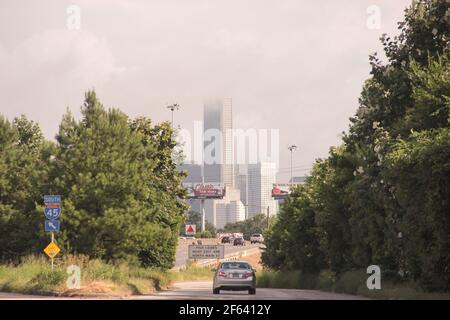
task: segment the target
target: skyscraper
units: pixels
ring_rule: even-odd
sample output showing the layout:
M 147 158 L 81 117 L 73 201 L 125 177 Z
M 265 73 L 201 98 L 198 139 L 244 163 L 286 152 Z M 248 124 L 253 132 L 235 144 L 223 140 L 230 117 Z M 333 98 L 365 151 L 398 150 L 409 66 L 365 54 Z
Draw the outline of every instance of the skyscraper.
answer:
M 276 163 L 264 163 L 252 164 L 248 166 L 247 196 L 248 202 L 248 219 L 260 213 L 266 213 L 269 206 L 269 214 L 276 214 L 276 201 L 272 199 L 271 191 L 276 180 Z
M 205 153 L 204 176 L 205 182 L 223 183 L 228 187 L 234 187 L 233 155 L 232 116 L 232 102 L 231 98 L 222 99 L 208 100 L 204 105 L 204 136 L 205 134 L 204 149 Z

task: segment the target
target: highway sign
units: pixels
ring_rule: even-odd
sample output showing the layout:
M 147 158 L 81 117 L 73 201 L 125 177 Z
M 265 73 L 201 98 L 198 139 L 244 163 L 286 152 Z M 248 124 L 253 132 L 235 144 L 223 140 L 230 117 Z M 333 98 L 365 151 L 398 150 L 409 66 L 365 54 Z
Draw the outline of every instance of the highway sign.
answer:
M 196 225 L 192 224 L 187 224 L 185 227 L 185 235 L 188 236 L 194 236 L 196 233 Z
M 45 223 L 45 231 L 47 232 L 51 232 L 60 231 L 60 221 L 58 220 L 46 220 Z
M 48 220 L 55 220 L 59 218 L 61 214 L 61 208 L 58 206 L 46 206 L 44 209 L 44 213 Z
M 44 203 L 47 204 L 61 204 L 61 196 L 59 195 L 45 195 L 44 198 Z
M 60 252 L 60 248 L 53 242 L 51 242 L 44 250 L 45 253 L 52 259 Z
M 224 257 L 224 245 L 189 245 L 188 249 L 188 253 L 189 259 L 223 259 Z

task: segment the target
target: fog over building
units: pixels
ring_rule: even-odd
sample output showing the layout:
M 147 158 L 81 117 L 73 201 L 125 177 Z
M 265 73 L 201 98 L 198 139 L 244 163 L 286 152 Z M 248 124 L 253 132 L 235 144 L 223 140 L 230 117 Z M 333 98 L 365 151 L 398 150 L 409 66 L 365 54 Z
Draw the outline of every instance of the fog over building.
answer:
M 233 147 L 232 134 L 233 123 L 232 118 L 232 98 L 225 98 L 223 99 L 211 99 L 205 102 L 204 107 L 204 174 L 205 182 L 223 183 L 228 187 L 234 187 Z
M 233 126 L 232 98 L 226 98 L 222 99 L 211 99 L 205 102 L 204 107 L 204 182 L 221 183 L 226 187 L 226 193 L 224 199 L 218 200 L 205 200 L 205 216 L 207 220 L 218 228 L 223 228 L 226 224 L 241 221 L 245 219 L 245 207 L 241 200 L 241 191 L 236 188 L 235 181 L 234 152 L 233 136 L 232 132 Z

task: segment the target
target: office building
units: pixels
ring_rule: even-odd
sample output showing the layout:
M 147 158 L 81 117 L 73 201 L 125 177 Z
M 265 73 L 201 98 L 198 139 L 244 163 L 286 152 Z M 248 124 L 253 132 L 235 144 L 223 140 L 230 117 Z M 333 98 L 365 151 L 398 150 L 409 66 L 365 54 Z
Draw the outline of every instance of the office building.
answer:
M 277 204 L 275 200 L 273 200 L 271 192 L 274 184 L 276 181 L 276 163 L 264 163 L 252 164 L 248 166 L 247 192 L 248 206 L 248 219 L 260 213 L 267 213 L 267 208 L 269 208 L 269 214 L 274 215 L 277 209 Z
M 230 97 L 225 99 L 207 100 L 204 105 L 204 130 L 205 138 L 204 145 L 205 155 L 204 174 L 205 182 L 219 183 L 223 183 L 227 186 L 234 187 L 233 151 L 232 120 L 232 101 Z

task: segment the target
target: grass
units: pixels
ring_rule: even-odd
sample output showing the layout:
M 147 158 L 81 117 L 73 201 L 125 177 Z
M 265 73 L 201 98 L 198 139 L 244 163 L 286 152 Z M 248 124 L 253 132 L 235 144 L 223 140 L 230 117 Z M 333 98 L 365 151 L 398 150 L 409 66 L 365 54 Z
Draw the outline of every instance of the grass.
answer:
M 0 265 L 0 291 L 29 294 L 68 296 L 79 295 L 94 295 L 121 296 L 151 294 L 156 291 L 168 288 L 173 281 L 180 281 L 212 279 L 211 269 L 191 267 L 177 271 L 169 271 L 131 266 L 126 263 L 111 264 L 95 259 L 90 259 L 84 256 L 67 256 L 56 262 L 53 272 L 47 258 L 31 256 L 26 258 L 19 265 Z M 68 265 L 75 265 L 81 268 L 81 289 L 68 289 L 66 282 L 69 276 L 66 271 Z
M 195 267 L 191 266 L 193 267 L 189 267 L 179 270 L 181 271 L 171 271 L 170 274 L 170 279 L 173 281 L 184 281 L 207 280 L 211 280 L 213 277 L 214 272 L 209 268 L 197 267 Z
M 265 270 L 257 274 L 257 287 L 264 288 L 279 288 L 302 289 L 312 289 L 342 293 L 359 295 L 375 299 L 410 300 L 450 300 L 450 293 L 426 292 L 413 283 L 394 283 L 391 281 L 382 279 L 382 285 L 380 290 L 369 290 L 366 285 L 366 281 L 368 276 L 363 270 L 348 271 L 338 276 L 329 271 L 322 271 L 319 275 L 303 274 L 297 271 L 277 271 Z

